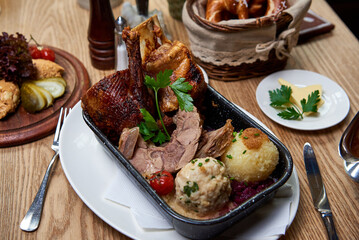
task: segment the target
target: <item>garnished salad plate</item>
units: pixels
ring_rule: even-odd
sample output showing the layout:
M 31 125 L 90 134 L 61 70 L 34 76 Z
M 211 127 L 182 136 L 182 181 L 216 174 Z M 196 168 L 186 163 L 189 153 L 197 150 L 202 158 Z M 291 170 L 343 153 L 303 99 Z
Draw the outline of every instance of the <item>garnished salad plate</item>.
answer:
M 296 70 L 285 70 L 273 73 L 264 78 L 257 87 L 256 94 L 257 103 L 263 112 L 271 119 L 279 124 L 293 129 L 302 130 L 319 130 L 331 127 L 341 122 L 347 115 L 349 113 L 350 105 L 349 99 L 343 88 L 334 81 L 323 75 L 314 72 L 303 70 Z M 279 77 L 290 83 L 298 87 L 306 87 L 311 85 L 320 84 L 322 87 L 322 96 L 324 103 L 318 110 L 318 112 L 304 117 L 303 119 L 295 120 L 286 120 L 277 115 L 281 111 L 271 106 L 269 91 L 272 91 L 281 87 L 278 81 Z

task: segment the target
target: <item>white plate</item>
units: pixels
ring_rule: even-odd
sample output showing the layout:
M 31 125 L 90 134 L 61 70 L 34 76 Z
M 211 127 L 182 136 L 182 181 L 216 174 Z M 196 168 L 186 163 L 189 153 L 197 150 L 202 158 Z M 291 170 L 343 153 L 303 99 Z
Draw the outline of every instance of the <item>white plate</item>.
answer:
M 349 98 L 345 92 L 337 83 L 322 75 L 313 72 L 302 70 L 283 70 L 272 74 L 263 79 L 258 86 L 256 92 L 256 98 L 259 106 L 264 113 L 272 120 L 284 126 L 295 129 L 302 130 L 318 130 L 328 128 L 337 124 L 343 120 L 348 114 L 350 107 Z M 305 117 L 301 120 L 287 120 L 280 118 L 277 114 L 281 111 L 270 106 L 270 102 L 269 91 L 280 88 L 278 81 L 279 77 L 299 87 L 303 87 L 316 84 L 321 84 L 323 92 L 322 97 L 325 102 L 318 110 L 318 113 L 314 115 Z
M 63 169 L 68 180 L 75 191 L 85 204 L 98 216 L 107 223 L 117 230 L 130 237 L 136 239 L 155 239 L 159 240 L 178 239 L 185 239 L 174 230 L 150 231 L 146 231 L 139 227 L 136 222 L 129 209 L 125 207 L 107 200 L 103 197 L 108 186 L 116 176 L 119 167 L 115 160 L 106 154 L 102 146 L 98 142 L 93 133 L 83 120 L 80 102 L 73 109 L 66 120 L 62 129 L 60 137 L 60 158 Z M 293 193 L 292 197 L 287 199 L 292 202 L 290 210 L 290 216 L 281 216 L 277 214 L 277 217 L 290 219 L 291 224 L 296 214 L 299 202 L 299 184 L 297 172 L 294 167 L 293 173 L 287 182 L 292 185 Z M 277 236 L 268 239 L 277 239 Z M 234 239 L 240 239 L 240 237 Z

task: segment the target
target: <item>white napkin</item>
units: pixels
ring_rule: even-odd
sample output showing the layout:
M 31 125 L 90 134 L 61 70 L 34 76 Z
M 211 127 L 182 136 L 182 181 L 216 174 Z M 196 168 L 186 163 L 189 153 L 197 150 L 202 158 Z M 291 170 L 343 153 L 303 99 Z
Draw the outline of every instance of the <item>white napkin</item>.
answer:
M 289 224 L 290 218 L 289 220 L 292 190 L 290 185 L 284 184 L 273 199 L 268 202 L 262 207 L 223 233 L 219 238 L 232 239 L 262 239 L 269 237 L 284 235 L 285 231 Z M 168 222 L 165 218 L 152 204 L 130 179 L 126 175 L 120 168 L 117 175 L 107 189 L 104 198 L 111 201 L 130 208 L 132 213 L 140 227 L 149 230 L 169 229 L 173 228 L 172 224 Z
M 111 183 L 105 193 L 105 198 L 114 202 L 130 208 L 132 213 L 140 227 L 147 229 L 170 229 L 174 227 L 168 222 L 165 218 L 153 205 L 130 179 L 125 174 L 122 169 L 118 169 L 117 175 Z
M 248 240 L 255 239 L 263 239 L 267 237 L 277 236 L 284 235 L 289 223 L 290 202 L 288 202 L 288 199 L 275 197 L 271 200 L 264 206 L 256 211 L 233 226 L 222 234 L 221 236 L 225 237 L 225 239 L 244 239 Z M 276 208 L 276 211 L 271 210 Z

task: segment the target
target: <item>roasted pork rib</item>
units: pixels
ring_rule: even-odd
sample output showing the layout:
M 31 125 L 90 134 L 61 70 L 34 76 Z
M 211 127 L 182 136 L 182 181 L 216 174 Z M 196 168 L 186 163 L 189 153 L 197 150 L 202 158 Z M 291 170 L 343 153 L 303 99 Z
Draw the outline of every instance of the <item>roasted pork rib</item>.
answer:
M 91 118 L 94 123 L 113 143 L 117 144 L 123 128 L 131 128 L 136 126 L 144 119 L 139 109 L 144 108 L 152 114 L 154 114 L 154 105 L 147 88 L 144 83 L 144 77 L 141 65 L 140 40 L 138 33 L 127 28 L 123 32 L 123 38 L 126 44 L 129 57 L 129 69 L 117 72 L 104 78 L 89 89 L 82 99 L 82 108 Z
M 170 78 L 171 82 L 175 82 L 179 78 L 185 78 L 188 83 L 193 87 L 190 92 L 191 96 L 194 100 L 194 104 L 198 107 L 202 104 L 203 96 L 207 86 L 204 80 L 203 74 L 192 58 L 191 52 L 189 50 L 184 44 L 178 41 L 175 41 L 171 43 L 165 43 L 151 53 L 144 63 L 144 70 L 147 75 L 155 77 L 161 70 L 172 69 L 173 73 Z M 163 88 L 165 89 L 160 89 L 159 93 L 160 99 L 160 107 L 163 112 L 169 112 L 176 111 L 179 107 L 177 98 L 170 87 Z
M 157 18 L 158 17 L 154 16 L 137 26 L 132 30 L 140 33 L 141 54 L 143 67 L 145 74 L 155 78 L 158 73 L 167 69 L 174 70 L 171 79 L 172 83 L 179 78 L 185 78 L 188 83 L 193 86 L 192 90 L 190 92 L 191 96 L 194 100 L 194 104 L 200 109 L 203 98 L 207 85 L 205 81 L 201 70 L 193 60 L 190 50 L 182 43 L 178 41 L 169 41 L 163 33 Z M 159 93 L 160 99 L 160 107 L 162 112 L 166 113 L 178 110 L 179 104 L 176 96 L 169 86 L 164 89 L 160 89 Z

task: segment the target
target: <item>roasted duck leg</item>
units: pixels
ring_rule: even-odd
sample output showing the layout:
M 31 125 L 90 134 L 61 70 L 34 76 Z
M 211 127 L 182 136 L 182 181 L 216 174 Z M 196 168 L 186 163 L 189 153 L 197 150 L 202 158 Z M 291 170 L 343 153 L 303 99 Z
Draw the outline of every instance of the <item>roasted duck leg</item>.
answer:
M 144 119 L 139 109 L 144 108 L 152 114 L 154 114 L 154 103 L 144 83 L 144 76 L 141 66 L 140 39 L 138 33 L 130 31 L 128 28 L 123 31 L 123 38 L 126 44 L 129 57 L 129 69 L 124 70 L 105 77 L 88 90 L 86 94 L 82 98 L 82 107 L 85 113 L 89 115 L 95 124 L 113 143 L 117 145 L 120 136 L 124 128 L 131 128 L 136 126 Z

